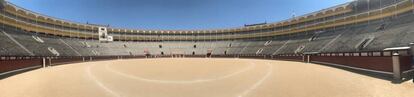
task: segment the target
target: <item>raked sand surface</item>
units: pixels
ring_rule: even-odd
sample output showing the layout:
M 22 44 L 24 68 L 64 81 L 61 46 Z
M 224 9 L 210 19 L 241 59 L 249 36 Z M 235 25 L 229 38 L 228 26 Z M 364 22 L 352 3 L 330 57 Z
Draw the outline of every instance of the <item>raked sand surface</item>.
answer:
M 0 97 L 414 97 L 414 83 L 410 81 L 400 84 L 393 84 L 389 81 L 379 79 L 350 72 L 330 67 L 320 65 L 296 62 L 265 60 L 243 59 L 216 59 L 196 58 L 176 59 L 143 59 L 117 60 L 93 62 L 70 64 L 39 69 L 24 73 L 0 80 Z

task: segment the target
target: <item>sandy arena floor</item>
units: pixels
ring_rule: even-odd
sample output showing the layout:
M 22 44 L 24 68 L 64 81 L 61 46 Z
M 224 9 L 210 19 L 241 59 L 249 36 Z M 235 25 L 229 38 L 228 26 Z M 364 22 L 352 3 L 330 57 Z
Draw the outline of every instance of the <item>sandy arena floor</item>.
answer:
M 411 81 L 400 84 L 393 84 L 388 81 L 374 78 L 326 66 L 296 62 L 279 61 L 244 59 L 217 59 L 192 58 L 188 59 L 145 59 L 121 60 L 81 63 L 51 67 L 36 70 L 13 76 L 0 81 L 0 97 L 413 97 L 414 93 L 414 85 Z

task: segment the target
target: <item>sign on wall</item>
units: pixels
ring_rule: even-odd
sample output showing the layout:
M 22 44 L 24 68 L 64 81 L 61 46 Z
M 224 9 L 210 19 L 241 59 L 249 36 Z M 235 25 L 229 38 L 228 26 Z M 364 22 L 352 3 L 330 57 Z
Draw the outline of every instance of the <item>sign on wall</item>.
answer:
M 113 41 L 113 36 L 109 36 L 108 33 L 108 31 L 106 27 L 99 27 L 98 33 L 99 35 L 99 41 L 104 42 L 109 42 Z

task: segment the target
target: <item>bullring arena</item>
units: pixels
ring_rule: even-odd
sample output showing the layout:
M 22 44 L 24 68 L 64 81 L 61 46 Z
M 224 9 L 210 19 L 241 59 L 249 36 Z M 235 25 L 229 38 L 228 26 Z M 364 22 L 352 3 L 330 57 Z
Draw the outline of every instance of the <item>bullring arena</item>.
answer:
M 125 29 L 98 24 L 80 23 L 48 16 L 23 8 L 8 1 L 0 0 L 0 97 L 412 97 L 414 93 L 414 27 L 414 0 L 355 0 L 300 16 L 295 16 L 287 20 L 270 23 L 246 24 L 242 27 L 221 29 L 195 30 L 159 30 Z
M 393 97 L 409 97 L 414 94 L 414 85 L 409 82 L 396 85 L 392 84 L 388 81 L 357 74 L 334 68 L 320 65 L 297 62 L 261 60 L 251 59 L 237 59 L 229 58 L 217 59 L 195 58 L 175 59 L 163 58 L 161 59 L 135 59 L 104 61 L 81 63 L 49 67 L 17 75 L 1 81 L 0 91 L 4 91 L 0 94 L 1 97 L 306 97 Z

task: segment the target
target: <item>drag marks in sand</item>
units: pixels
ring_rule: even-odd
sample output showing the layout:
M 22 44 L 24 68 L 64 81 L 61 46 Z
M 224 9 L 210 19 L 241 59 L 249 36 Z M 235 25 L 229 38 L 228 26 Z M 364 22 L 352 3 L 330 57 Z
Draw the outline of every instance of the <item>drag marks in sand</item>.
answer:
M 144 59 L 116 60 L 70 64 L 50 67 L 31 71 L 0 80 L 0 97 L 412 97 L 414 89 L 412 82 L 405 82 L 401 84 L 393 84 L 388 81 L 346 71 L 339 69 L 316 64 L 295 62 L 267 60 L 239 59 L 205 59 L 197 58 L 175 59 L 159 58 L 161 59 Z
M 259 81 L 254 84 L 249 88 L 240 94 L 238 97 L 243 97 L 258 87 L 267 79 L 272 75 L 273 71 L 273 67 L 270 63 L 266 63 L 266 64 L 268 67 L 268 69 L 266 75 L 263 76 L 265 77 L 262 77 Z
M 132 79 L 140 81 L 151 82 L 155 83 L 172 84 L 190 84 L 199 83 L 215 81 L 224 79 L 229 78 L 233 76 L 237 75 L 241 73 L 246 72 L 253 69 L 256 65 L 254 63 L 250 63 L 250 65 L 245 68 L 233 73 L 223 76 L 215 78 L 207 79 L 187 80 L 189 81 L 171 81 L 161 80 L 149 79 L 141 77 L 135 76 L 128 74 L 115 70 L 112 68 L 107 64 L 105 64 L 105 68 L 109 71 L 115 74 L 122 76 L 126 78 Z
M 106 86 L 93 75 L 91 71 L 91 67 L 93 67 L 97 64 L 95 64 L 87 66 L 86 71 L 89 78 L 97 84 L 100 88 L 104 90 L 108 93 L 109 93 L 114 97 L 123 97 L 121 96 L 117 93 L 112 90 Z
M 150 79 L 132 75 L 130 74 L 124 73 L 118 70 L 113 69 L 110 65 L 113 65 L 109 63 L 104 64 L 100 64 L 101 66 L 103 65 L 105 69 L 105 71 L 109 71 L 111 73 L 125 78 L 134 80 L 139 81 L 162 84 L 193 84 L 197 83 L 216 82 L 233 77 L 238 75 L 242 73 L 245 73 L 251 70 L 255 69 L 258 64 L 256 64 L 256 61 L 252 61 L 254 62 L 249 62 L 249 65 L 235 72 L 228 74 L 219 77 L 206 79 L 200 79 L 181 81 L 161 80 Z M 249 93 L 253 91 L 258 87 L 267 79 L 272 75 L 273 71 L 273 66 L 269 63 L 265 63 L 267 64 L 262 64 L 267 66 L 267 70 L 262 70 L 267 72 L 253 84 L 246 89 L 242 91 L 241 92 L 237 97 L 243 97 L 247 95 Z M 95 67 L 95 65 L 89 65 L 86 70 L 87 73 L 90 78 L 101 88 L 105 91 L 109 93 L 114 97 L 122 97 L 121 95 L 108 87 L 103 83 L 94 75 L 93 74 L 91 68 Z

